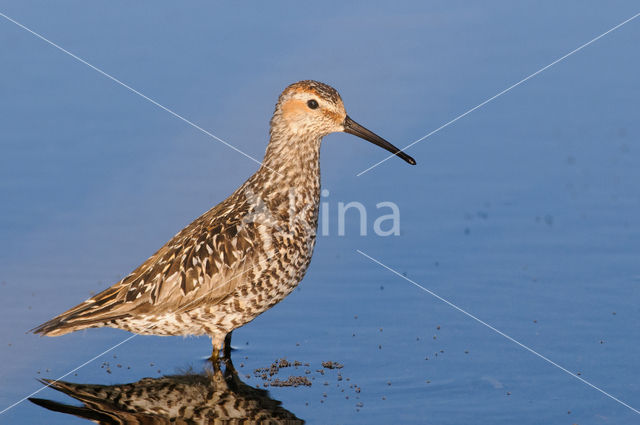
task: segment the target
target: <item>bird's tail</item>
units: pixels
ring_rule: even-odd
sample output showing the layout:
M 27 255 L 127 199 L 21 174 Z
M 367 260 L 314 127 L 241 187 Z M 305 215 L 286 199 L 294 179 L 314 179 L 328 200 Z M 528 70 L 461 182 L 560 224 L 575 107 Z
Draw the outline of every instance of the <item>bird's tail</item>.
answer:
M 114 304 L 118 304 L 119 289 L 117 285 L 111 287 L 91 298 L 44 323 L 30 330 L 31 332 L 45 336 L 57 336 L 66 334 L 77 330 L 94 327 L 103 326 L 111 321 L 123 318 L 129 316 L 126 314 L 118 314 L 113 311 Z

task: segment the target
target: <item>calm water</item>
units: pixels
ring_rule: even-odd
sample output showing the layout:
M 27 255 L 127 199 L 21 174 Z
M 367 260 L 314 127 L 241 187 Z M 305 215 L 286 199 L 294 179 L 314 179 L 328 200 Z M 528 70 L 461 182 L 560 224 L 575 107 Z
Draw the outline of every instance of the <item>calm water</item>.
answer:
M 319 238 L 311 268 L 298 290 L 276 307 L 234 333 L 234 364 L 245 386 L 265 388 L 255 371 L 282 357 L 304 365 L 280 370 L 277 377 L 306 376 L 311 387 L 268 387 L 269 393 L 244 390 L 243 397 L 259 399 L 309 423 L 357 423 L 618 424 L 639 422 L 637 414 L 359 254 L 359 249 L 632 406 L 640 410 L 640 192 L 639 57 L 640 21 L 632 22 L 412 148 L 416 168 L 394 159 L 357 178 L 356 174 L 386 156 L 384 152 L 349 135 L 329 135 L 322 148 L 323 184 L 328 191 L 329 235 Z M 264 153 L 270 115 L 279 92 L 290 82 L 313 77 L 340 89 L 351 117 L 402 147 L 638 12 L 637 3 L 529 2 L 440 2 L 362 6 L 325 3 L 315 8 L 297 9 L 298 4 L 256 5 L 243 9 L 205 2 L 187 5 L 168 3 L 0 2 L 0 10 L 257 158 Z M 112 329 L 89 330 L 57 338 L 41 338 L 24 332 L 119 280 L 195 217 L 224 198 L 257 168 L 255 164 L 8 22 L 0 18 L 0 239 L 0 410 L 42 387 L 37 378 L 57 378 L 131 335 Z M 64 379 L 83 384 L 113 385 L 202 371 L 211 344 L 208 338 L 167 338 L 137 336 Z M 0 423 L 83 423 L 87 421 L 43 409 L 27 401 L 0 415 Z M 373 222 L 381 213 L 376 203 L 394 201 L 401 210 L 401 236 L 381 238 L 372 233 Z M 338 202 L 359 201 L 367 207 L 369 236 L 360 236 L 357 214 L 347 215 L 346 237 L 337 235 Z M 79 405 L 59 392 L 47 388 L 36 397 Z M 318 371 L 329 360 L 344 364 L 343 369 Z

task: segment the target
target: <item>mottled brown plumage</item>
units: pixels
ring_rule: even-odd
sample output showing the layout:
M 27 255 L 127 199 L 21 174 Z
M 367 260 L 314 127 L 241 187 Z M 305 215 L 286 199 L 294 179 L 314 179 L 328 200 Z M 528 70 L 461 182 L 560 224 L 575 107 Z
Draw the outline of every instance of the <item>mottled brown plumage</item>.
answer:
M 302 279 L 310 262 L 315 242 L 320 188 L 319 154 L 321 139 L 329 133 L 343 131 L 357 135 L 385 148 L 411 163 L 416 162 L 392 145 L 352 121 L 347 115 L 339 94 L 330 86 L 314 81 L 302 81 L 286 87 L 279 99 L 271 122 L 270 141 L 261 168 L 229 197 L 191 223 L 124 279 L 102 292 L 34 329 L 35 333 L 51 336 L 61 335 L 81 329 L 96 327 L 114 327 L 140 334 L 169 335 L 211 335 L 215 355 L 227 334 L 250 321 L 288 295 Z

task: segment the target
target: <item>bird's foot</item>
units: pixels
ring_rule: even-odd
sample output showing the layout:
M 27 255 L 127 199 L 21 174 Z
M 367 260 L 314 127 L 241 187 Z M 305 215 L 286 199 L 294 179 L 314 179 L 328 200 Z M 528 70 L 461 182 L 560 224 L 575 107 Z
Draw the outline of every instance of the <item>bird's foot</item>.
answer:
M 214 371 L 219 371 L 220 369 L 220 363 L 221 359 L 220 354 L 220 350 L 216 348 L 213 348 L 212 353 L 208 360 L 212 365 L 214 369 Z

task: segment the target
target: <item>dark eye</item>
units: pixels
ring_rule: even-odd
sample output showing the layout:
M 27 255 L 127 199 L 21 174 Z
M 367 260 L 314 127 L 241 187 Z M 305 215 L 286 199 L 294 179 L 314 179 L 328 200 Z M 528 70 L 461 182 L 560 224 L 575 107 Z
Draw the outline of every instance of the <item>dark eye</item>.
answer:
M 315 99 L 312 99 L 308 101 L 307 104 L 310 109 L 314 109 L 318 108 L 319 104 L 318 103 Z

